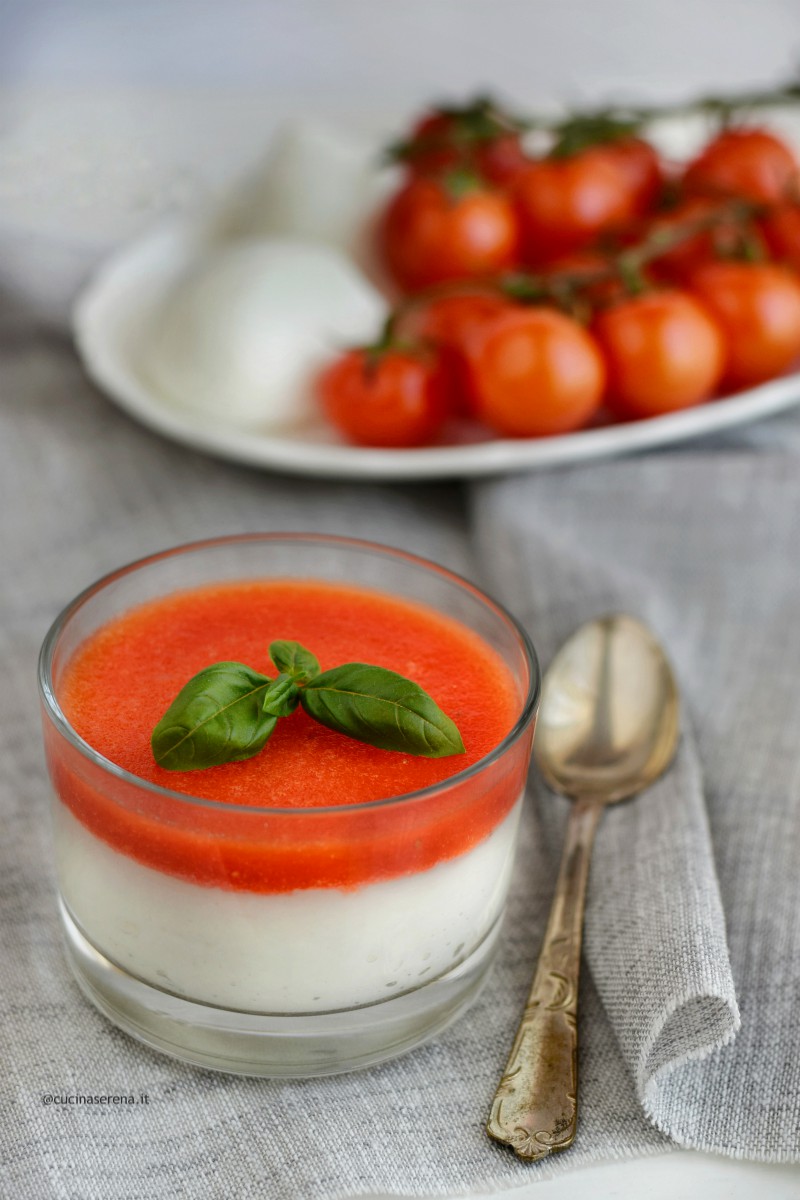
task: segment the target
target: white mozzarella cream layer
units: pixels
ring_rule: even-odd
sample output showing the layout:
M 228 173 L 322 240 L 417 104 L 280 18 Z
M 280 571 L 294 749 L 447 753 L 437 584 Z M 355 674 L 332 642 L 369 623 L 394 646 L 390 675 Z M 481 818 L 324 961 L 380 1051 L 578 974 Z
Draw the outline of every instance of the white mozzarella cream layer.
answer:
M 467 957 L 488 932 L 502 911 L 511 871 L 521 800 L 484 841 L 467 853 L 418 873 L 348 889 L 318 888 L 273 894 L 250 893 L 202 886 L 153 870 L 118 852 L 92 834 L 61 802 L 56 804 L 56 841 L 61 893 L 72 916 L 98 950 L 122 968 L 150 984 L 195 1001 L 244 1011 L 291 1013 L 331 1011 L 377 1002 L 431 981 Z

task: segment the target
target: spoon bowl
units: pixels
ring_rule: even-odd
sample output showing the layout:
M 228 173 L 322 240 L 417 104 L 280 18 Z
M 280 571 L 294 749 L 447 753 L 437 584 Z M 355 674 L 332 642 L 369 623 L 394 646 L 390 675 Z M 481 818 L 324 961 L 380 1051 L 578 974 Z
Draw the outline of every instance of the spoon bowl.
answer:
M 549 787 L 565 795 L 609 803 L 627 799 L 645 788 L 663 773 L 674 755 L 679 725 L 679 696 L 672 670 L 659 642 L 645 625 L 627 614 L 611 614 L 585 624 L 562 646 L 545 675 L 534 749 L 535 759 Z

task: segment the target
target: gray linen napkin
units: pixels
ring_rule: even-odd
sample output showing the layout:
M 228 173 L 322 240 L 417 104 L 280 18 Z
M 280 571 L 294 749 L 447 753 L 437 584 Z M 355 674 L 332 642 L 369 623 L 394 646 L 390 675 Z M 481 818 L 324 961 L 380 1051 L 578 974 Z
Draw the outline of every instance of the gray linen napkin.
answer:
M 772 424 L 773 445 L 748 453 L 746 433 L 714 448 L 706 444 L 654 456 L 491 485 L 476 492 L 474 507 L 482 565 L 512 608 L 529 624 L 546 658 L 576 624 L 597 612 L 622 607 L 648 619 L 669 646 L 685 696 L 687 730 L 677 768 L 640 800 L 607 813 L 593 864 L 585 955 L 644 1110 L 658 1127 L 682 1144 L 739 1156 L 778 1160 L 800 1157 L 800 1074 L 797 1020 L 800 1009 L 800 747 L 798 743 L 800 640 L 800 489 L 797 418 Z M 709 821 L 716 860 L 742 1028 L 733 997 L 717 888 L 706 854 Z M 693 729 L 705 776 L 700 781 Z
M 0 1194 L 22 1199 L 141 1200 L 151 1197 L 329 1200 L 372 1192 L 429 1195 L 507 1188 L 594 1161 L 665 1151 L 675 1142 L 777 1161 L 799 1157 L 800 1055 L 792 1014 L 798 999 L 798 824 L 794 812 L 800 780 L 798 582 L 800 423 L 790 418 L 711 446 L 479 486 L 381 489 L 275 479 L 203 458 L 157 439 L 118 414 L 85 383 L 69 349 L 22 324 L 0 333 L 0 451 L 4 686 L 0 691 L 0 785 L 6 832 L 0 844 L 0 1010 L 8 1081 L 0 1098 Z M 80 998 L 61 955 L 33 678 L 37 645 L 58 608 L 95 576 L 134 556 L 185 540 L 234 530 L 312 528 L 377 538 L 430 556 L 488 583 L 526 620 L 546 660 L 561 637 L 590 612 L 621 606 L 648 617 L 669 645 L 687 696 L 687 732 L 676 768 L 648 796 L 608 814 L 600 831 L 590 893 L 581 1024 L 581 1124 L 576 1148 L 539 1166 L 526 1166 L 486 1139 L 481 1127 L 528 985 L 553 885 L 564 803 L 532 787 L 499 961 L 489 984 L 469 1014 L 431 1045 L 373 1071 L 320 1081 L 287 1083 L 237 1079 L 191 1069 L 149 1051 L 113 1028 Z M 45 1094 L 148 1093 L 150 1103 L 127 1107 L 46 1107 Z

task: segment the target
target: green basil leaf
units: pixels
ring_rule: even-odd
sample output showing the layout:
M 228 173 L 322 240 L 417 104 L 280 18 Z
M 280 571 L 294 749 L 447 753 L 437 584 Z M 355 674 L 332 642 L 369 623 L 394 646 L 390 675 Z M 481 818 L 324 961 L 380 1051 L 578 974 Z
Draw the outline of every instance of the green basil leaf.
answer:
M 264 695 L 262 707 L 264 712 L 276 717 L 284 717 L 290 715 L 297 708 L 300 698 L 300 690 L 289 675 L 282 674 L 271 682 Z
M 379 748 L 433 758 L 465 753 L 459 730 L 419 685 L 390 670 L 360 663 L 350 663 L 327 671 L 314 678 L 301 692 L 300 703 L 310 716 L 329 728 Z
M 248 759 L 262 749 L 277 723 L 277 717 L 262 711 L 263 698 L 271 680 L 237 662 L 220 662 L 203 669 L 183 687 L 153 731 L 151 744 L 156 763 L 169 770 L 188 771 Z
M 299 643 L 292 641 L 279 640 L 271 643 L 269 650 L 271 659 L 278 671 L 287 675 L 296 683 L 302 686 L 320 673 L 320 665 L 316 657 Z

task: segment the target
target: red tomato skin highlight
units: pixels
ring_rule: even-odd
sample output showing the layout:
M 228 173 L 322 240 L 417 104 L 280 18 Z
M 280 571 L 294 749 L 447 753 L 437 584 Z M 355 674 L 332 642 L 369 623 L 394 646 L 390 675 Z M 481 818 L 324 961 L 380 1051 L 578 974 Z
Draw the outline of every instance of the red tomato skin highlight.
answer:
M 710 398 L 719 383 L 725 363 L 725 343 L 721 332 L 713 318 L 701 304 L 687 293 L 676 291 L 649 292 L 627 300 L 598 314 L 592 326 L 608 365 L 608 403 L 619 415 L 630 417 L 650 417 L 692 406 Z
M 431 442 L 439 432 L 448 414 L 449 406 L 449 381 L 441 364 L 429 355 L 425 358 L 396 350 L 373 353 L 368 350 L 351 350 L 324 369 L 317 381 L 317 393 L 322 408 L 330 421 L 351 441 L 359 445 L 388 448 L 414 447 Z
M 519 239 L 517 218 L 511 200 L 501 192 L 478 188 L 456 198 L 448 193 L 446 186 L 439 180 L 417 177 L 400 189 L 388 204 L 378 231 L 380 251 L 394 280 L 405 291 L 411 293 L 446 282 L 490 277 L 512 267 L 518 260 Z
M 476 333 L 469 347 L 467 358 L 477 415 L 498 434 L 511 437 L 549 436 L 573 431 L 586 424 L 601 404 L 606 375 L 603 359 L 592 337 L 574 320 L 551 309 L 510 307 L 507 311 L 488 323 Z

